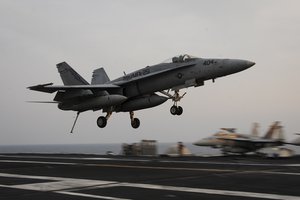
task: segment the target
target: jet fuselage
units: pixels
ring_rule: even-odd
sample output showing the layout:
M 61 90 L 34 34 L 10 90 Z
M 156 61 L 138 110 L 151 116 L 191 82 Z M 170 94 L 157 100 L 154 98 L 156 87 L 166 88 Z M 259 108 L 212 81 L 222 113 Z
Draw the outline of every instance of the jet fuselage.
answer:
M 248 68 L 254 65 L 255 63 L 248 61 L 244 60 L 230 59 L 211 59 L 193 58 L 187 60 L 183 62 L 173 63 L 162 63 L 157 65 L 149 66 L 131 73 L 115 80 L 111 81 L 111 83 L 118 85 L 124 88 L 124 96 L 129 98 L 156 92 L 168 89 L 178 90 L 184 88 L 195 86 L 202 86 L 206 80 L 213 79 L 239 72 Z M 158 74 L 155 76 L 148 76 L 152 74 Z M 139 79 L 135 81 L 131 81 L 131 80 Z M 174 68 L 179 68 L 171 71 Z

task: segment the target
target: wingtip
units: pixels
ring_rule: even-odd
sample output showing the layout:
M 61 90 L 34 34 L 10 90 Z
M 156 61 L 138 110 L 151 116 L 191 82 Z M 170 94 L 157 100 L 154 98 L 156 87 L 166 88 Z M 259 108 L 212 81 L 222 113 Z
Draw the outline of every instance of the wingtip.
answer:
M 34 90 L 38 88 L 44 88 L 42 87 L 53 85 L 53 83 L 47 83 L 45 84 L 40 84 L 32 86 L 27 87 L 27 89 Z
M 57 66 L 57 67 L 65 65 L 67 65 L 69 64 L 65 61 L 63 61 L 55 65 Z

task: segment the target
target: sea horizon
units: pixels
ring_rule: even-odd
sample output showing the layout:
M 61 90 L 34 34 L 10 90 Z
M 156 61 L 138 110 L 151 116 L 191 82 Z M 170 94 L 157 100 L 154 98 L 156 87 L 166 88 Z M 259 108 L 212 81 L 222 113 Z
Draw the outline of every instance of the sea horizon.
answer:
M 34 153 L 59 154 L 94 154 L 103 155 L 109 152 L 118 155 L 122 155 L 122 144 L 134 144 L 132 143 L 94 143 L 92 144 L 28 144 L 6 145 L 0 145 L 0 153 L 4 154 L 8 154 Z M 195 155 L 207 156 L 222 155 L 221 150 L 216 148 L 196 146 L 191 143 L 187 142 L 182 142 L 188 150 L 189 149 L 191 153 Z M 174 142 L 169 142 L 161 143 L 157 142 L 157 154 L 166 154 L 166 151 L 171 147 L 176 147 L 178 143 Z M 293 150 L 296 155 L 300 154 L 300 147 L 289 145 L 283 146 Z

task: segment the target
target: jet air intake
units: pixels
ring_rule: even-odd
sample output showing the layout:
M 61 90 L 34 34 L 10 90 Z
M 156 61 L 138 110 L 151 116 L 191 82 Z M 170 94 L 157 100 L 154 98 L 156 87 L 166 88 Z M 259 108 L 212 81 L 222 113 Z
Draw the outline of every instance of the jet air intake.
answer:
M 120 109 L 117 110 L 117 112 L 123 112 L 134 111 L 149 108 L 157 106 L 163 103 L 168 100 L 168 98 L 163 96 L 159 96 L 159 95 L 154 94 L 152 95 L 143 97 L 130 100 L 121 105 Z
M 74 103 L 60 103 L 58 104 L 58 108 L 62 110 L 71 110 L 83 112 L 83 111 L 92 110 L 96 110 L 101 109 L 105 107 L 114 106 L 122 103 L 127 100 L 127 97 L 126 97 L 122 95 L 108 95 L 104 96 L 101 96 L 88 99 L 78 104 Z

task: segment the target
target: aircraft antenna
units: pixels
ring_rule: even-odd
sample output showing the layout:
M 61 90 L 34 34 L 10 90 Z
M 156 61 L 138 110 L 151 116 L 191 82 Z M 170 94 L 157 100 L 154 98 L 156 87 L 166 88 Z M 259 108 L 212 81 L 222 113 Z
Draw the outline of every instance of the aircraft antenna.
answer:
M 70 133 L 73 133 L 74 128 L 80 113 L 81 112 L 77 112 L 77 114 L 74 122 Z

